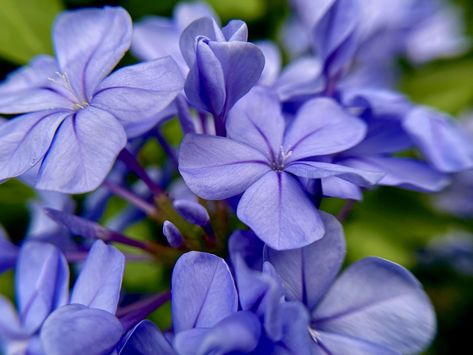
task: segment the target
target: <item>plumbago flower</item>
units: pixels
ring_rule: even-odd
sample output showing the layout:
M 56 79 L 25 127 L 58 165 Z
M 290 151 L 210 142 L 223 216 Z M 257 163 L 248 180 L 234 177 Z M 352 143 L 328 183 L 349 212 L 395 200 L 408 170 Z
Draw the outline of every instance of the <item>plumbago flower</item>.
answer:
M 431 304 L 417 280 L 403 267 L 383 259 L 372 257 L 363 259 L 355 263 L 337 277 L 345 255 L 345 242 L 341 225 L 333 216 L 322 214 L 327 229 L 324 238 L 304 248 L 284 251 L 277 251 L 261 244 L 251 233 L 235 232 L 230 241 L 230 253 L 233 261 L 242 309 L 258 313 L 263 322 L 265 333 L 255 353 L 342 354 L 403 354 L 420 352 L 432 339 L 435 329 L 435 318 Z
M 138 324 L 125 338 L 120 354 L 166 354 L 195 355 L 241 353 L 249 353 L 255 349 L 258 343 L 260 335 L 260 325 L 257 317 L 252 312 L 238 311 L 238 296 L 230 269 L 224 260 L 214 255 L 201 252 L 190 252 L 183 255 L 177 262 L 172 275 L 172 308 L 174 337 L 171 344 L 158 329 L 147 321 Z
M 375 183 L 382 175 L 376 172 L 364 171 L 333 164 L 324 156 L 348 149 L 360 141 L 366 132 L 363 123 L 346 112 L 332 100 L 323 98 L 309 101 L 288 125 L 281 113 L 278 100 L 263 89 L 256 89 L 243 99 L 230 114 L 226 125 L 228 137 L 188 134 L 184 139 L 180 147 L 179 170 L 189 188 L 200 197 L 213 200 L 229 198 L 243 193 L 238 205 L 237 214 L 240 220 L 249 225 L 264 242 L 276 249 L 289 249 L 307 245 L 323 236 L 324 229 L 314 203 L 308 198 L 298 178 L 315 179 L 334 176 L 365 186 Z
M 0 224 L 0 274 L 7 270 L 11 269 L 15 265 L 19 251 L 17 246 L 16 246 L 10 241 L 6 232 Z
M 127 139 L 141 134 L 157 123 L 145 119 L 154 116 L 168 105 L 182 89 L 183 79 L 176 63 L 168 57 L 145 63 L 127 67 L 107 76 L 130 46 L 132 34 L 131 20 L 126 11 L 120 8 L 87 9 L 64 13 L 58 17 L 53 30 L 53 38 L 57 59 L 47 56 L 36 57 L 29 66 L 11 75 L 0 88 L 0 112 L 10 114 L 27 113 L 0 125 L 0 180 L 23 175 L 38 189 L 51 190 L 69 193 L 79 193 L 94 190 L 104 180 L 120 150 L 126 146 Z
M 111 351 L 122 335 L 123 331 L 121 323 L 115 316 L 122 280 L 124 265 L 124 256 L 114 248 L 106 245 L 101 241 L 96 241 L 92 247 L 82 270 L 69 297 L 69 271 L 66 259 L 57 247 L 51 244 L 36 242 L 28 242 L 21 248 L 16 271 L 16 282 L 19 315 L 5 298 L 0 297 L 0 307 L 2 316 L 0 320 L 0 345 L 9 354 L 84 354 L 103 354 Z

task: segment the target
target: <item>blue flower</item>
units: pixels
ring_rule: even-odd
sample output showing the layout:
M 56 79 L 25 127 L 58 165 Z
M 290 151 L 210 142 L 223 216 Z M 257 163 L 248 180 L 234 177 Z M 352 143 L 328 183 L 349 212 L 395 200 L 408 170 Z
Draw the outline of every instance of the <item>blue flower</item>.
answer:
M 433 337 L 435 330 L 435 318 L 432 306 L 418 281 L 403 267 L 383 259 L 372 257 L 363 259 L 355 263 L 337 277 L 345 255 L 345 242 L 341 225 L 333 216 L 322 214 L 326 227 L 326 234 L 322 239 L 304 248 L 282 251 L 260 246 L 262 269 L 251 269 L 245 261 L 249 258 L 245 248 L 237 247 L 242 243 L 248 244 L 243 235 L 236 233 L 233 237 L 231 253 L 241 302 L 243 309 L 256 310 L 263 321 L 266 339 L 261 342 L 258 349 L 265 353 L 280 353 L 285 349 L 297 349 L 297 353 L 304 354 L 318 353 L 343 354 L 392 354 L 417 353 L 427 346 Z M 284 301 L 276 297 L 271 294 L 280 295 Z M 258 243 L 253 247 L 258 250 Z
M 230 113 L 227 123 L 228 138 L 190 134 L 184 138 L 180 148 L 179 169 L 188 187 L 200 197 L 213 200 L 229 198 L 243 193 L 238 205 L 237 214 L 240 219 L 252 228 L 263 241 L 275 249 L 289 249 L 307 245 L 323 236 L 324 230 L 316 208 L 305 192 L 298 178 L 317 179 L 334 176 L 365 186 L 375 183 L 383 175 L 376 172 L 364 171 L 333 164 L 324 156 L 348 149 L 362 140 L 365 133 L 365 126 L 361 121 L 347 113 L 331 99 L 322 98 L 309 101 L 287 127 L 277 99 L 263 90 L 257 89 L 245 97 Z
M 115 314 L 119 298 L 124 266 L 124 256 L 114 248 L 106 245 L 101 241 L 96 241 L 92 247 L 82 270 L 69 297 L 69 271 L 66 259 L 57 247 L 51 244 L 35 242 L 28 242 L 22 247 L 18 261 L 16 287 L 17 289 L 19 316 L 5 298 L 0 298 L 0 307 L 2 314 L 0 321 L 0 343 L 9 351 L 27 351 L 36 354 L 83 354 L 84 352 L 92 354 L 102 354 L 113 349 L 123 334 L 123 328 Z
M 131 19 L 125 10 L 118 8 L 99 9 L 89 9 L 67 12 L 59 16 L 54 27 L 53 36 L 57 59 L 47 56 L 36 57 L 30 65 L 13 74 L 0 88 L 0 112 L 11 114 L 27 113 L 0 125 L 0 181 L 28 173 L 31 182 L 36 188 L 71 193 L 79 193 L 94 190 L 103 180 L 111 168 L 117 155 L 127 142 L 127 138 L 138 136 L 158 123 L 147 118 L 153 117 L 168 105 L 182 89 L 183 78 L 175 62 L 169 57 L 124 68 L 106 77 L 130 46 L 132 33 Z

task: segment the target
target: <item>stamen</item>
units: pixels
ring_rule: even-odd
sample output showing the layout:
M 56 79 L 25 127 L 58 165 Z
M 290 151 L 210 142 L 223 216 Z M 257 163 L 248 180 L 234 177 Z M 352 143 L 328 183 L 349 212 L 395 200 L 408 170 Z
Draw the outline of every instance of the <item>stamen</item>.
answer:
M 314 341 L 318 343 L 320 340 L 320 334 L 314 329 L 310 327 L 308 327 L 308 329 L 309 333 Z

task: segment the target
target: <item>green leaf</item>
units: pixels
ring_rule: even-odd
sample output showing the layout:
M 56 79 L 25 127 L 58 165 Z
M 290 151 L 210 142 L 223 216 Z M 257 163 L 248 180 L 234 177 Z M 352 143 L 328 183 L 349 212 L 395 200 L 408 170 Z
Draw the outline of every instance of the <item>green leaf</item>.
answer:
M 0 56 L 13 62 L 20 64 L 25 64 L 34 56 L 40 54 L 48 54 L 52 53 L 52 46 L 50 38 L 51 26 L 56 16 L 63 8 L 60 0 L 0 0 Z
M 222 18 L 239 18 L 245 20 L 252 20 L 256 19 L 260 17 L 265 13 L 267 4 L 264 0 L 248 0 L 230 1 L 212 0 L 208 0 L 209 3 Z

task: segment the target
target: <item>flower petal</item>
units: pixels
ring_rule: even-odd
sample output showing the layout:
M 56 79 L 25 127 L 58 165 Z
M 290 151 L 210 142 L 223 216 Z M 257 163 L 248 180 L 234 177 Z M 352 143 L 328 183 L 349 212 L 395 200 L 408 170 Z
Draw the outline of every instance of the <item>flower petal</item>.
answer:
M 98 187 L 111 169 L 117 155 L 126 144 L 126 136 L 122 126 L 113 116 L 102 110 L 88 106 L 66 119 L 56 133 L 55 138 L 48 152 L 42 162 L 36 177 L 35 186 L 39 189 L 52 190 L 67 193 L 77 193 L 88 192 Z
M 7 270 L 11 268 L 15 265 L 18 256 L 19 248 L 15 245 L 9 240 L 7 234 L 0 223 L 0 274 Z
M 179 354 L 186 355 L 227 354 L 232 353 L 248 353 L 252 351 L 258 343 L 260 332 L 260 324 L 256 316 L 250 312 L 241 311 L 230 315 L 218 323 L 213 328 L 207 329 L 191 329 L 178 333 L 174 340 L 174 345 Z
M 19 176 L 34 166 L 41 160 L 48 150 L 52 142 L 57 130 L 61 123 L 68 114 L 52 111 L 42 111 L 40 112 L 23 115 L 13 119 L 6 121 L 0 125 L 0 181 L 9 178 Z
M 224 260 L 212 254 L 200 252 L 189 252 L 180 257 L 175 266 L 172 277 L 172 307 L 174 331 L 178 333 L 182 331 L 200 327 L 212 327 L 232 313 L 237 311 L 238 303 L 237 294 L 232 275 Z
M 2 315 L 0 318 L 0 343 L 5 342 L 10 339 L 15 338 L 20 338 L 27 335 L 22 332 L 20 321 L 11 302 L 7 298 L 0 294 L 0 314 Z
M 285 135 L 284 145 L 286 152 L 293 151 L 290 159 L 292 161 L 308 157 L 332 154 L 346 150 L 354 146 L 364 138 L 366 131 L 366 126 L 362 121 L 349 114 L 333 100 L 326 98 L 318 98 L 309 101 L 302 107 L 293 122 L 290 126 Z
M 102 9 L 83 9 L 64 12 L 57 18 L 53 31 L 53 40 L 58 61 L 61 72 L 67 75 L 69 82 L 78 98 L 88 101 L 92 96 L 97 86 L 104 77 L 108 75 L 113 68 L 120 60 L 131 44 L 132 32 L 132 24 L 130 16 L 122 7 L 107 7 Z
M 267 247 L 265 249 L 265 260 L 270 262 L 283 281 L 286 293 L 286 298 L 291 301 L 299 301 L 306 305 L 310 311 L 315 307 L 332 283 L 339 271 L 343 262 L 346 252 L 346 248 L 343 230 L 341 225 L 334 216 L 321 212 L 321 216 L 325 226 L 325 234 L 323 238 L 305 247 L 298 249 L 282 251 L 277 251 Z
M 59 249 L 51 244 L 32 242 L 27 242 L 21 249 L 17 266 L 16 280 L 18 299 L 18 305 L 22 321 L 23 329 L 32 335 L 41 325 L 48 315 L 55 309 L 67 303 L 68 299 L 69 275 L 69 270 L 66 259 Z
M 261 87 L 255 87 L 237 103 L 229 113 L 227 119 L 226 125 L 228 138 L 235 140 L 248 145 L 264 153 L 268 160 L 275 160 L 282 144 L 285 127 L 285 121 L 282 115 L 280 103 L 275 95 L 268 89 Z
M 265 63 L 263 71 L 260 78 L 259 83 L 261 85 L 271 86 L 276 83 L 279 76 L 282 64 L 281 52 L 280 51 L 276 44 L 269 40 L 262 40 L 255 43 L 262 52 L 265 58 Z
M 428 192 L 434 192 L 439 191 L 446 187 L 449 183 L 450 179 L 448 175 L 437 171 L 424 162 L 415 159 L 391 157 L 368 157 L 347 159 L 340 162 L 357 169 L 370 170 L 377 170 L 382 171 L 387 174 L 378 182 L 380 185 L 397 186 L 417 191 Z
M 330 176 L 332 177 L 322 178 L 321 180 L 322 190 L 324 196 L 340 198 L 344 199 L 361 200 L 362 198 L 362 191 L 360 187 L 354 184 L 336 176 Z
M 318 340 L 316 344 L 316 347 L 321 354 L 326 354 L 329 350 L 331 354 L 335 354 L 366 355 L 399 355 L 399 352 L 364 340 L 350 337 L 342 336 L 337 334 L 321 331 L 317 332 Z
M 204 135 L 187 134 L 181 144 L 179 156 L 179 170 L 189 188 L 200 197 L 214 200 L 223 199 L 240 194 L 269 170 L 266 159 L 262 153 L 250 147 L 226 138 Z
M 156 354 L 167 355 L 175 355 L 177 354 L 173 349 L 171 345 L 155 324 L 148 320 L 143 320 L 128 333 L 125 342 L 119 352 L 120 355 L 152 355 Z
M 384 176 L 384 172 L 379 169 L 372 168 L 364 170 L 356 168 L 352 168 L 344 165 L 313 161 L 298 161 L 289 164 L 285 169 L 286 171 L 301 177 L 315 179 L 337 176 L 360 186 L 369 186 L 375 184 Z
M 473 146 L 471 141 L 459 127 L 455 125 L 454 121 L 446 116 L 432 109 L 420 107 L 412 111 L 406 118 L 403 125 L 422 152 L 435 168 L 443 172 L 457 172 L 473 167 Z
M 299 248 L 307 245 L 321 238 L 324 233 L 324 227 L 316 208 L 306 195 L 297 180 L 288 174 L 271 171 L 266 174 L 247 189 L 243 195 L 238 205 L 237 214 L 240 220 L 247 224 L 256 234 L 260 238 L 273 249 L 280 250 Z
M 59 70 L 55 61 L 52 57 L 45 55 L 34 57 L 28 65 L 17 70 L 10 74 L 5 81 L 0 86 L 0 112 L 9 114 L 32 112 L 57 108 L 66 108 L 71 106 L 71 102 L 51 85 L 51 81 Z
M 418 353 L 431 341 L 435 331 L 435 317 L 433 309 L 426 295 L 421 286 L 414 276 L 401 266 L 379 258 L 372 257 L 363 259 L 350 267 L 337 279 L 315 311 L 313 317 L 316 329 L 374 343 L 394 350 L 400 353 Z
M 225 115 L 239 99 L 243 97 L 259 80 L 264 67 L 265 59 L 263 54 L 257 46 L 251 43 L 236 41 L 230 42 L 210 42 L 209 46 L 220 63 L 223 71 L 226 91 L 225 104 L 223 111 L 218 113 Z
M 119 299 L 121 286 L 125 264 L 125 259 L 122 253 L 115 248 L 107 245 L 98 239 L 93 245 L 86 260 L 85 264 L 75 284 L 71 297 L 71 303 L 81 304 L 91 308 L 103 310 L 115 315 Z
M 102 310 L 89 308 L 83 305 L 75 304 L 70 304 L 60 308 L 51 315 L 45 322 L 41 330 L 40 336 L 44 351 L 47 355 L 80 355 L 84 354 L 97 355 L 109 354 L 112 351 L 122 335 L 123 329 L 118 319 L 113 315 L 108 312 Z
M 240 255 L 250 269 L 261 271 L 263 266 L 263 251 L 264 243 L 251 231 L 236 230 L 230 237 L 228 243 L 228 249 L 230 258 L 233 264 L 235 264 L 237 255 Z
M 122 68 L 108 77 L 99 85 L 92 101 L 92 105 L 111 113 L 115 116 L 124 127 L 129 136 L 131 130 L 134 136 L 141 135 L 149 129 L 150 123 L 148 117 L 160 117 L 159 113 L 165 109 L 175 98 L 182 89 L 184 84 L 184 80 L 177 64 L 170 56 L 152 61 Z M 142 121 L 148 123 L 143 127 Z

